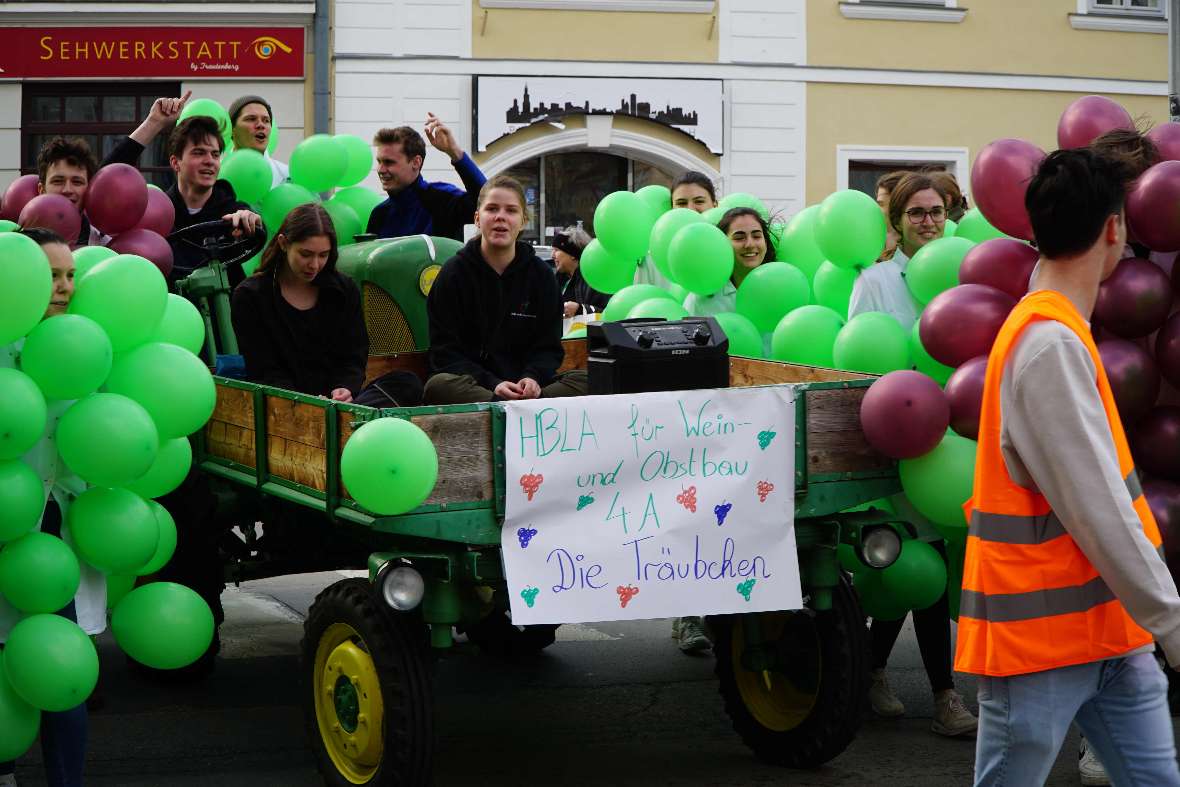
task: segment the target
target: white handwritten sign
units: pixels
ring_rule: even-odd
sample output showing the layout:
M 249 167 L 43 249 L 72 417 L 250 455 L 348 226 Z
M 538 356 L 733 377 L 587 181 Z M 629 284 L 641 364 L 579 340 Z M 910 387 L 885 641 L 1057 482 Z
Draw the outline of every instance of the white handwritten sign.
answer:
M 502 545 L 514 620 L 517 624 L 582 622 L 793 609 L 802 606 L 794 530 L 794 396 L 790 386 L 549 399 L 507 403 L 505 449 L 507 472 L 506 509 Z

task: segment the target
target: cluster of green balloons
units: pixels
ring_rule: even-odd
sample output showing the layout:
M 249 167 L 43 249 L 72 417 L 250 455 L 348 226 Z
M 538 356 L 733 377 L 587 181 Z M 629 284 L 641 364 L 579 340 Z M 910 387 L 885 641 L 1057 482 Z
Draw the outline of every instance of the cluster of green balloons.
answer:
M 409 420 L 392 417 L 384 417 L 367 422 L 351 434 L 344 446 L 340 461 L 341 478 L 351 498 L 368 510 L 383 516 L 399 515 L 415 509 L 429 497 L 437 480 L 438 458 L 433 442 L 423 430 Z
M 901 619 L 911 610 L 925 609 L 936 603 L 947 590 L 947 568 L 943 557 L 929 544 L 923 541 L 908 539 L 902 541 L 902 549 L 896 561 L 885 569 L 877 570 L 868 567 L 858 561 L 854 563 L 842 561 L 847 569 L 853 570 L 853 581 L 863 612 L 876 620 L 888 621 Z

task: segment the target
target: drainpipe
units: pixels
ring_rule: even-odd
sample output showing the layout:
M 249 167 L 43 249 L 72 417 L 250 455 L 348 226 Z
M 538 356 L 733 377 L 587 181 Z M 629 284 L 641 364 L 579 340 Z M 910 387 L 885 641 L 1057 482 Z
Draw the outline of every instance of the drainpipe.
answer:
M 314 133 L 330 133 L 330 67 L 333 54 L 330 50 L 329 21 L 330 0 L 316 0 L 313 36 L 314 66 L 313 85 Z
M 1169 17 L 1168 44 L 1169 84 L 1169 113 L 1171 121 L 1180 121 L 1180 75 L 1180 29 L 1180 0 L 1169 0 L 1168 17 Z

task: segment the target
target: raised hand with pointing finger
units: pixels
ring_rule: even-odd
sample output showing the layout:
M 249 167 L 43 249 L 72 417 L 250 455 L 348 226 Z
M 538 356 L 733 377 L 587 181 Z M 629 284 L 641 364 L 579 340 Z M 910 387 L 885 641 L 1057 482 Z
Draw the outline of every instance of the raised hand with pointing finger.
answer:
M 191 89 L 180 98 L 162 97 L 155 100 L 152 105 L 147 116 L 137 129 L 129 135 L 131 139 L 146 147 L 162 131 L 177 120 L 185 105 L 191 96 Z
M 453 162 L 463 158 L 464 151 L 458 143 L 450 129 L 444 124 L 442 120 L 432 113 L 428 111 L 425 127 L 425 133 L 428 140 L 437 150 L 448 154 Z

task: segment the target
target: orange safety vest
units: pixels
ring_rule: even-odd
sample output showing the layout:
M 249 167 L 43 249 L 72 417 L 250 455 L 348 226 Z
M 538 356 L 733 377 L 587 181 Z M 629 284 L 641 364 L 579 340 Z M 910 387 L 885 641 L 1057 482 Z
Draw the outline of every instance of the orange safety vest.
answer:
M 1110 385 L 1087 323 L 1064 295 L 1054 291 L 1038 291 L 1023 298 L 1007 318 L 990 352 L 984 387 L 972 500 L 965 504 L 969 525 L 962 586 L 955 669 L 965 673 L 993 676 L 1019 675 L 1116 657 L 1152 642 L 1152 635 L 1136 624 L 1055 515 L 1044 495 L 1016 484 L 1009 475 L 1001 452 L 1001 379 L 1007 358 L 1026 327 L 1037 320 L 1056 320 L 1075 332 L 1089 351 L 1097 370 L 1096 383 L 1117 452 L 1120 469 L 1148 540 L 1158 549 L 1161 543 L 1159 529 L 1141 489 Z

